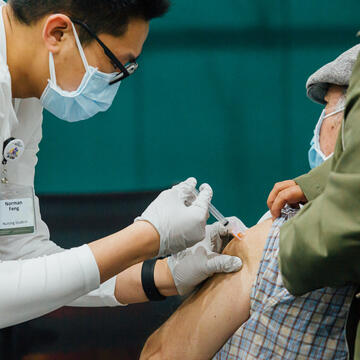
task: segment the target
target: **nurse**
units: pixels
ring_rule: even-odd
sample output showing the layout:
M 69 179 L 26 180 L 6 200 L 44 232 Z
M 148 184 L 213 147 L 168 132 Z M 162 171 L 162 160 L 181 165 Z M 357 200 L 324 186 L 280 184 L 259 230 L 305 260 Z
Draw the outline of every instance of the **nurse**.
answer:
M 0 141 L 3 145 L 3 157 L 1 167 L 0 198 L 0 327 L 5 327 L 40 316 L 64 305 L 97 306 L 114 306 L 126 303 L 162 299 L 166 296 L 188 293 L 199 283 L 215 272 L 238 270 L 242 264 L 238 258 L 216 254 L 227 231 L 216 223 L 207 227 L 208 207 L 213 192 L 208 184 L 202 185 L 197 199 L 192 194 L 197 180 L 191 178 L 163 192 L 159 196 L 132 225 L 110 236 L 70 250 L 65 250 L 50 241 L 47 225 L 41 220 L 38 201 L 33 188 L 38 146 L 42 136 L 42 113 L 43 107 L 59 118 L 71 122 L 87 119 L 110 107 L 122 81 L 134 73 L 138 66 L 136 62 L 149 31 L 149 21 L 166 13 L 169 5 L 167 0 L 100 1 L 74 0 L 11 0 L 6 3 L 0 0 Z M 171 254 L 175 256 L 156 261 L 156 259 Z

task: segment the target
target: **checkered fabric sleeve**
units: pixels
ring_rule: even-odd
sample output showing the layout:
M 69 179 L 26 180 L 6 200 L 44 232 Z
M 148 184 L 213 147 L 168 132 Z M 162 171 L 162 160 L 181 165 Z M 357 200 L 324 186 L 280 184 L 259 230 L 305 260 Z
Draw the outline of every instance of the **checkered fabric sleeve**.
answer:
M 250 318 L 241 326 L 216 355 L 214 359 L 218 360 L 251 359 L 305 359 L 347 359 L 347 350 L 345 338 L 345 324 L 354 288 L 350 286 L 339 288 L 324 288 L 311 292 L 299 297 L 292 296 L 286 289 L 283 284 L 278 262 L 279 238 L 281 225 L 290 217 L 294 215 L 294 211 L 286 210 L 274 223 L 267 238 L 257 276 L 251 291 L 251 305 Z

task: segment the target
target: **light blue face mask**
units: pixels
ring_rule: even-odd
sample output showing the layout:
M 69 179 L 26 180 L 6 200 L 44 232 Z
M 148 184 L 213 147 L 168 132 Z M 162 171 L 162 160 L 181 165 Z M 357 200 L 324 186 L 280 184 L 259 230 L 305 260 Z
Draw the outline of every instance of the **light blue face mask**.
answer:
M 320 132 L 323 121 L 327 118 L 338 113 L 343 111 L 345 107 L 341 106 L 340 108 L 333 112 L 325 116 L 325 110 L 323 110 L 316 126 L 314 130 L 314 135 L 310 143 L 310 148 L 308 153 L 308 157 L 310 168 L 312 169 L 320 165 L 329 158 L 333 155 L 332 153 L 327 156 L 323 153 L 320 147 Z
M 73 91 L 66 91 L 62 89 L 57 85 L 53 55 L 50 51 L 49 56 L 49 60 L 50 78 L 40 100 L 44 108 L 60 119 L 70 122 L 74 122 L 87 119 L 92 117 L 99 112 L 105 111 L 110 107 L 119 88 L 120 82 L 110 85 L 109 82 L 119 73 L 104 73 L 99 71 L 93 67 L 88 65 L 85 55 L 76 31 L 74 25 L 72 24 L 75 39 L 86 71 L 82 80 L 77 90 Z

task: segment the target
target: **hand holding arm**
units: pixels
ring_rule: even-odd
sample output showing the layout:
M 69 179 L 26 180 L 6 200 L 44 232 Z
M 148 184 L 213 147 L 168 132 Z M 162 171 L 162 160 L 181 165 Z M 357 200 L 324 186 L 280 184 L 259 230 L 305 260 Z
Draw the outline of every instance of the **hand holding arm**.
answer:
M 303 203 L 308 202 L 303 192 L 298 184 L 293 180 L 287 180 L 280 182 L 276 183 L 273 188 L 268 197 L 267 204 L 269 208 L 274 219 L 280 216 L 281 211 L 286 204 L 298 206 L 299 203 Z
M 209 277 L 216 273 L 228 273 L 240 270 L 242 263 L 241 259 L 235 256 L 223 255 L 217 253 L 222 247 L 223 239 L 229 236 L 227 229 L 217 222 L 206 227 L 206 238 L 192 247 L 175 254 L 168 258 L 168 265 L 173 276 L 174 281 L 179 294 L 184 295 L 189 294 L 198 285 Z

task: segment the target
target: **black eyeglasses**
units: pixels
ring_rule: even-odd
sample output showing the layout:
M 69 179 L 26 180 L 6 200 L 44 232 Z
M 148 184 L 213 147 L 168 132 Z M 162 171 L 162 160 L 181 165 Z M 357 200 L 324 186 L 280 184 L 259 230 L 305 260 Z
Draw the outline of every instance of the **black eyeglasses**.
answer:
M 90 28 L 88 25 L 78 20 L 70 18 L 72 22 L 79 25 L 85 29 L 99 44 L 103 49 L 105 54 L 111 61 L 115 66 L 121 70 L 109 83 L 111 85 L 120 81 L 126 78 L 134 73 L 138 69 L 138 64 L 134 61 L 129 63 L 124 66 L 117 58 L 114 54 L 98 37 Z

